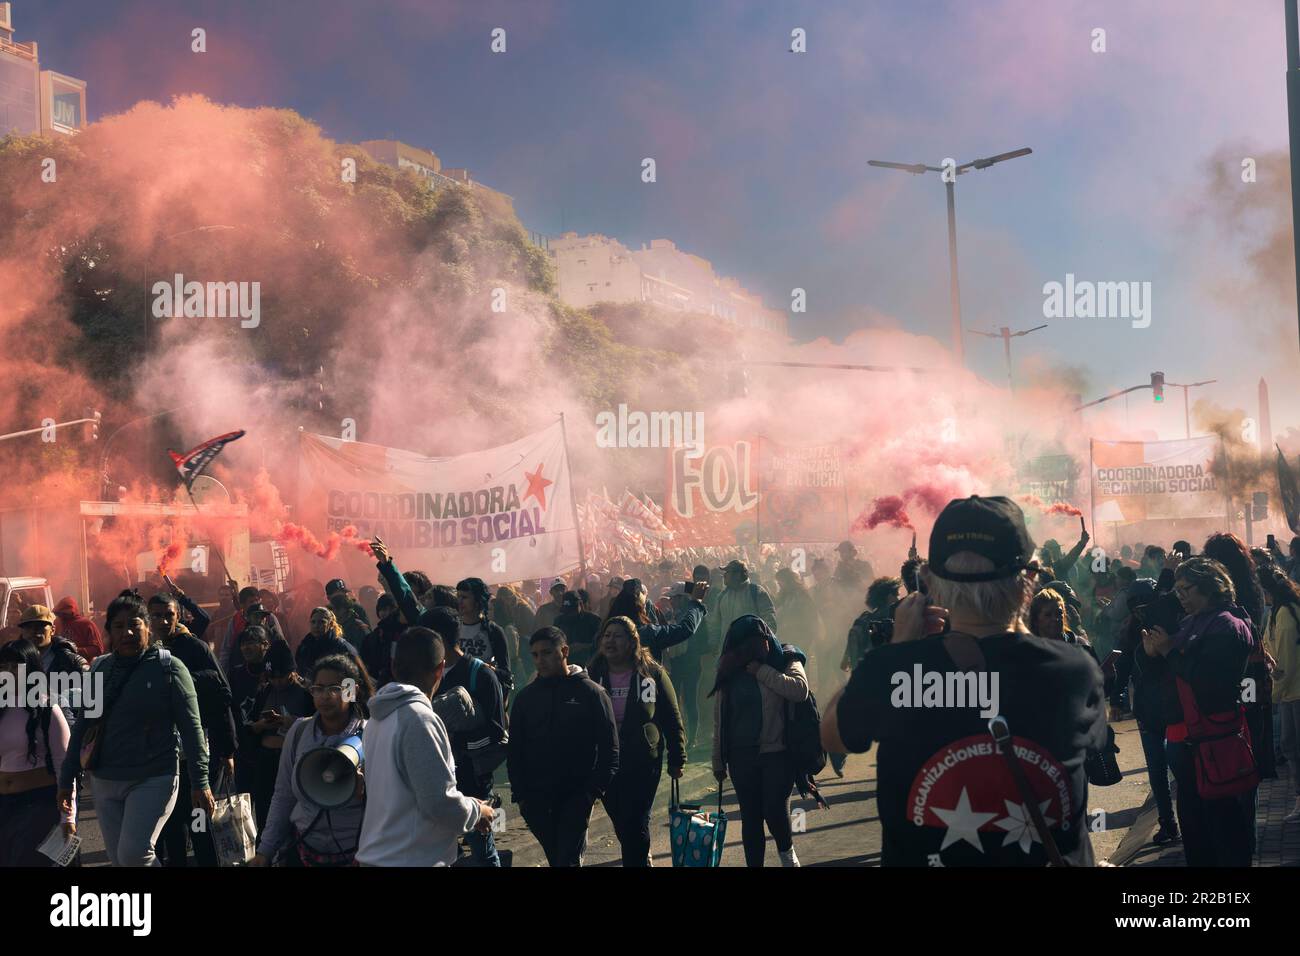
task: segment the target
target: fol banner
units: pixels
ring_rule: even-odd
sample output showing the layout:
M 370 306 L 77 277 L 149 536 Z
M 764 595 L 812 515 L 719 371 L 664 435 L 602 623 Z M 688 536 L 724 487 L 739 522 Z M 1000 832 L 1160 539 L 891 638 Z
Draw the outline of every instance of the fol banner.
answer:
M 668 456 L 668 499 L 663 509 L 666 526 L 672 533 L 673 546 L 684 548 L 707 546 L 732 547 L 756 542 L 758 498 L 755 440 L 739 439 L 707 445 L 702 455 L 691 457 L 692 448 L 670 448 Z
M 379 535 L 392 550 L 399 568 L 424 570 L 434 580 L 451 583 L 472 575 L 494 584 L 557 575 L 579 565 L 579 541 L 562 426 L 558 423 L 510 444 L 454 457 L 429 458 L 404 450 L 310 434 L 302 434 L 299 482 L 302 523 L 316 531 L 339 531 L 352 524 L 363 539 Z M 353 559 L 368 581 L 374 574 L 373 564 L 359 552 Z
M 1220 440 L 1216 435 L 1190 439 L 1148 442 L 1091 442 L 1091 472 L 1094 520 L 1110 520 L 1128 523 L 1145 520 L 1195 518 L 1221 518 L 1226 516 L 1225 494 L 1211 468 L 1220 448 Z
M 760 542 L 832 542 L 846 538 L 849 529 L 844 474 L 838 446 L 833 444 L 802 447 L 783 446 L 764 440 L 760 444 L 759 464 L 758 537 Z

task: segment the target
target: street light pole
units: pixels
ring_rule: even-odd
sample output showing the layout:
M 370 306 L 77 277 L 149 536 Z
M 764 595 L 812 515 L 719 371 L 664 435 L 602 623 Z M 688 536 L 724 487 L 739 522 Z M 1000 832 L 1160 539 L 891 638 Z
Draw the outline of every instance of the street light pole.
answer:
M 939 172 L 945 182 L 947 205 L 950 270 L 950 293 L 952 346 L 959 366 L 964 367 L 964 348 L 958 274 L 955 207 L 955 177 L 973 169 L 982 170 L 1000 162 L 1030 154 L 1032 150 L 1028 147 L 954 166 L 950 161 L 945 166 L 933 166 L 869 160 L 868 166 L 897 169 L 919 176 L 927 172 Z
M 1009 391 L 1014 392 L 1014 385 L 1011 355 L 1011 339 L 1015 337 L 1021 337 L 1047 327 L 1046 323 L 1032 328 L 1012 333 L 1009 327 L 1001 327 L 998 332 L 986 332 L 974 329 L 966 329 L 971 333 L 987 337 L 1003 339 L 1004 351 L 1007 367 Z
M 958 273 L 955 207 L 955 182 L 949 181 L 945 183 L 946 188 L 950 269 L 950 295 L 952 335 L 956 360 L 959 367 L 964 367 L 964 347 Z

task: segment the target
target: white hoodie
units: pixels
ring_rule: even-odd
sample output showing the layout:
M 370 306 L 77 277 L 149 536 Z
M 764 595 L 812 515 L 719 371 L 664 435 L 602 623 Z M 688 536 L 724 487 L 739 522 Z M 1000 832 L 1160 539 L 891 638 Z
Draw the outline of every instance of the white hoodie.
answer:
M 449 866 L 456 860 L 458 836 L 477 825 L 480 815 L 479 801 L 461 794 L 456 787 L 451 744 L 446 728 L 431 708 L 429 699 L 414 686 L 394 682 L 387 685 L 368 702 L 371 716 L 364 733 L 366 806 L 356 859 L 359 864 L 373 866 Z

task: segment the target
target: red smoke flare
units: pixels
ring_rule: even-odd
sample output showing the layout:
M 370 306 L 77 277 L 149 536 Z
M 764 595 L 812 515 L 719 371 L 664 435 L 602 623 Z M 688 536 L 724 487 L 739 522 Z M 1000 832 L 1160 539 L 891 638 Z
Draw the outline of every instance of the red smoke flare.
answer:
M 157 570 L 160 576 L 167 577 L 171 577 L 172 565 L 180 555 L 184 544 L 180 541 L 173 541 L 161 554 L 157 566 Z
M 1066 503 L 1060 502 L 1049 505 L 1042 501 L 1039 497 L 1032 495 L 1020 495 L 1017 500 L 1036 508 L 1044 515 L 1056 515 L 1079 516 L 1083 514 L 1081 510 Z
M 275 532 L 276 540 L 284 544 L 295 543 L 316 557 L 329 561 L 336 559 L 342 546 L 346 544 L 368 555 L 374 556 L 369 542 L 358 537 L 359 533 L 355 526 L 346 526 L 339 532 L 331 532 L 323 545 L 308 528 L 286 521 Z
M 851 531 L 873 530 L 883 523 L 893 527 L 915 530 L 905 509 L 904 499 L 899 496 L 885 496 L 874 499 L 872 509 L 869 514 L 865 512 L 856 518 L 851 527 Z

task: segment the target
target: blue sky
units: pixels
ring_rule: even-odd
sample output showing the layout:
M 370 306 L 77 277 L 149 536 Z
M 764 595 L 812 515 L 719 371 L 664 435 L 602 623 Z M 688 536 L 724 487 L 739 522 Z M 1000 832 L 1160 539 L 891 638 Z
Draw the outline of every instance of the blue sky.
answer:
M 1287 148 L 1282 4 L 1271 0 L 988 2 L 615 2 L 382 0 L 373 4 L 255 0 L 92 3 L 85 0 L 15 0 L 17 38 L 40 42 L 43 65 L 88 80 L 91 119 L 183 92 L 201 92 L 222 103 L 292 107 L 342 141 L 395 137 L 423 147 L 513 196 L 524 226 L 543 232 L 602 232 L 632 244 L 668 236 L 783 309 L 794 286 L 808 290 L 809 312 L 791 319 L 795 337 L 840 339 L 865 325 L 895 326 L 947 340 L 949 324 L 944 196 L 938 179 L 868 168 L 865 160 L 962 161 L 1029 145 L 1034 155 L 960 178 L 957 199 L 963 302 L 968 326 L 1025 328 L 1042 323 L 1042 284 L 1074 273 L 1080 280 L 1153 282 L 1153 321 L 1146 330 L 1117 319 L 1063 319 L 1017 343 L 1017 354 L 1043 368 L 1072 365 L 1085 370 L 1085 399 L 1144 380 L 1156 368 L 1176 382 L 1218 377 L 1217 402 L 1254 411 L 1255 382 L 1265 373 L 1273 386 L 1274 425 L 1300 424 L 1295 379 L 1297 340 L 1293 293 L 1255 300 L 1222 291 L 1248 276 L 1252 233 L 1227 235 L 1207 212 L 1214 161 L 1232 166 L 1220 189 L 1266 190 L 1286 204 L 1286 181 L 1240 184 L 1238 162 Z M 998 342 L 967 339 L 971 367 L 999 382 L 1004 374 Z M 1182 435 L 1181 409 L 1156 411 L 1142 407 L 1163 438 Z M 208 30 L 208 54 L 190 53 L 190 29 Z M 659 182 L 640 183 L 640 160 L 655 157 Z M 807 54 L 788 52 L 794 27 L 807 30 Z M 507 29 L 507 53 L 491 54 L 489 32 Z M 1106 53 L 1091 50 L 1096 28 L 1106 30 Z

